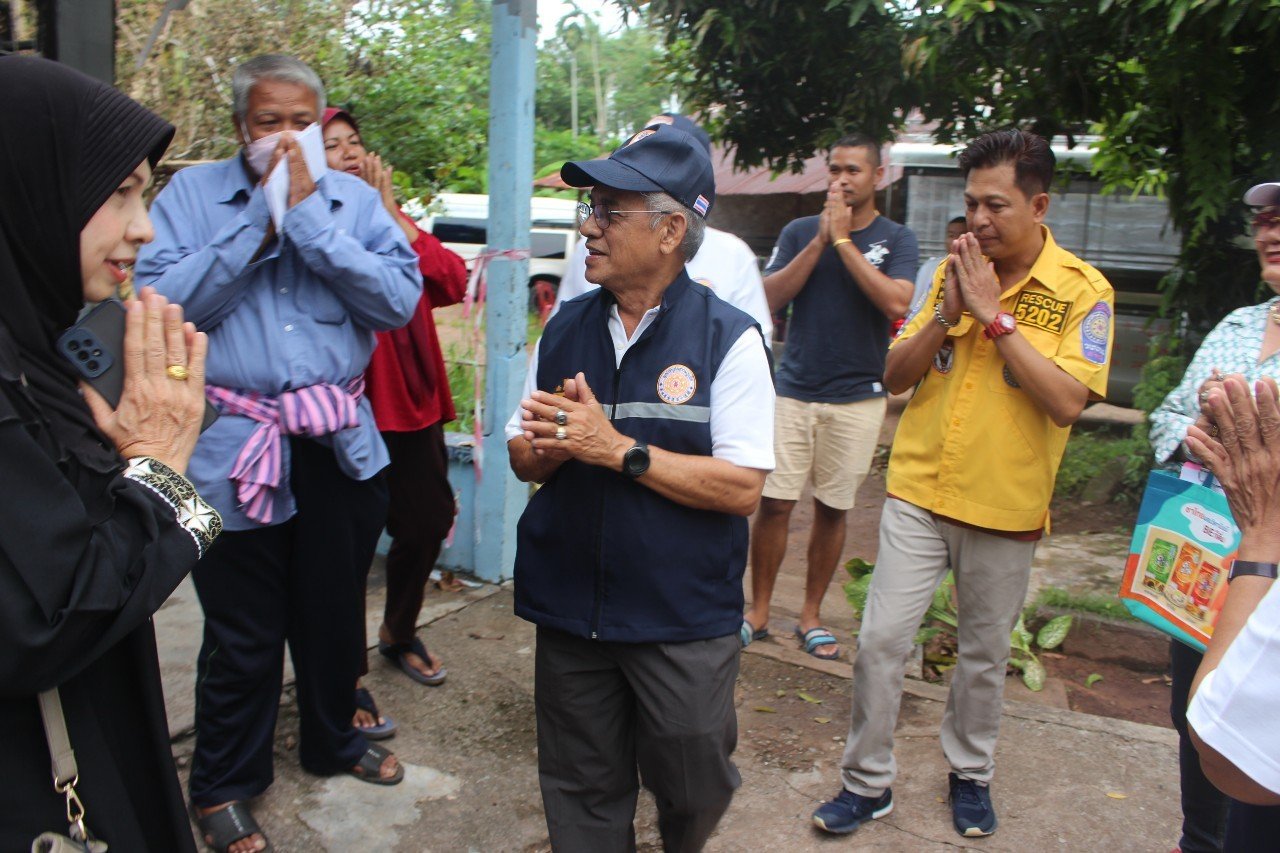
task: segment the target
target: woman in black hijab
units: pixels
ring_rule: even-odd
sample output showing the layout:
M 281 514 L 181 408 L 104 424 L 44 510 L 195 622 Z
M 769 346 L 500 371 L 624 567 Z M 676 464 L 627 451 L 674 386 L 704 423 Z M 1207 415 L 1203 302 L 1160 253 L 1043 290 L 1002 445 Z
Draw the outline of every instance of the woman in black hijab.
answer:
M 172 136 L 174 128 L 115 90 L 56 63 L 28 57 L 0 57 L 0 304 L 0 733 L 0 850 L 27 850 L 42 831 L 67 832 L 67 800 L 52 787 L 50 755 L 35 694 L 57 686 L 80 773 L 76 788 L 89 830 L 116 851 L 188 851 L 194 848 L 170 750 L 151 616 L 196 562 L 222 525 L 183 476 L 203 411 L 204 336 L 182 321 L 181 309 L 150 292 L 128 306 L 124 354 L 125 390 L 115 412 L 90 389 L 81 394 L 75 373 L 53 347 L 58 335 L 74 322 L 85 301 L 107 298 L 122 281 L 138 247 L 153 236 L 141 196 L 153 168 Z

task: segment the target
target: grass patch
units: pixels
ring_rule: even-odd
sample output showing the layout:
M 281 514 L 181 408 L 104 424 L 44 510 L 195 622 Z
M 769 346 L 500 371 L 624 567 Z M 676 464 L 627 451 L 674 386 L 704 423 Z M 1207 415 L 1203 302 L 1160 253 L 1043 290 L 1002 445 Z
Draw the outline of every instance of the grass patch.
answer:
M 1137 621 L 1117 597 L 1100 594 L 1074 594 L 1058 588 L 1046 587 L 1039 592 L 1028 609 L 1031 613 L 1041 607 L 1091 614 L 1119 620 Z

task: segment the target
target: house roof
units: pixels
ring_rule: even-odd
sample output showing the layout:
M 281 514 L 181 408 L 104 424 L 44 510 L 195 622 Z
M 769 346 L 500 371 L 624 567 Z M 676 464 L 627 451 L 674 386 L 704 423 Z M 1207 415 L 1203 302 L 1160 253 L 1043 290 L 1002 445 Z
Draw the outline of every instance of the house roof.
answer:
M 737 170 L 734 165 L 732 148 L 714 146 L 712 154 L 717 197 L 753 195 L 820 193 L 826 191 L 828 180 L 825 155 L 819 154 L 808 158 L 800 172 L 785 172 L 776 175 L 767 167 L 756 167 L 745 170 Z M 877 188 L 882 189 L 902 177 L 902 167 L 893 165 L 890 159 L 890 150 L 887 146 L 883 153 L 885 162 L 889 166 Z M 534 187 L 561 189 L 569 188 L 560 178 L 558 172 L 534 181 Z M 602 154 L 597 160 L 608 156 Z

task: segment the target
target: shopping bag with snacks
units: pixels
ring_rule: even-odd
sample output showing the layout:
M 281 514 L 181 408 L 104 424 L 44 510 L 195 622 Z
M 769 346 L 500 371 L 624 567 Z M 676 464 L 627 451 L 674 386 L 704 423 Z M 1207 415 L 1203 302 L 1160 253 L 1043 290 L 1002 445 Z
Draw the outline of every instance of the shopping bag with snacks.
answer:
M 1232 518 L 1226 498 L 1209 473 L 1194 463 L 1187 463 L 1179 474 L 1163 471 L 1152 471 L 1142 500 L 1120 590 L 1121 599 L 1132 614 L 1198 650 L 1204 651 L 1226 596 L 1228 570 L 1238 548 L 1241 533 Z

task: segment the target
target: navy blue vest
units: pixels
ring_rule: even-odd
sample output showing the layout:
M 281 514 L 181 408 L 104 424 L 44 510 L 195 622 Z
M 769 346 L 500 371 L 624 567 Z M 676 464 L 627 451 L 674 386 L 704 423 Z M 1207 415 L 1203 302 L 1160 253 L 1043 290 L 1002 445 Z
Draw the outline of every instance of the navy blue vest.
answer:
M 748 526 L 745 517 L 683 507 L 617 471 L 569 460 L 533 496 L 519 522 L 515 571 L 515 613 L 537 624 L 587 638 L 624 642 L 683 642 L 724 636 L 738 631 L 742 617 L 742 580 L 747 552 Z M 556 392 L 580 370 L 620 433 L 658 448 L 682 454 L 711 456 L 710 387 L 728 350 L 755 321 L 682 273 L 667 289 L 657 317 L 628 350 L 618 367 L 607 324 L 614 297 L 602 288 L 565 303 L 549 323 L 540 344 L 537 388 Z

